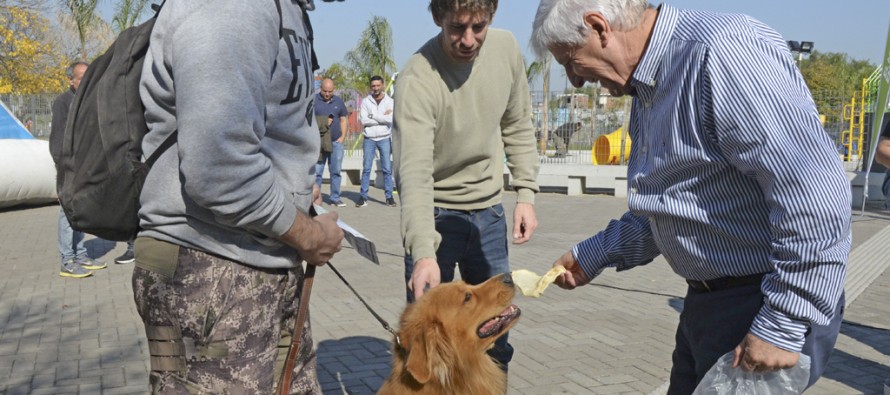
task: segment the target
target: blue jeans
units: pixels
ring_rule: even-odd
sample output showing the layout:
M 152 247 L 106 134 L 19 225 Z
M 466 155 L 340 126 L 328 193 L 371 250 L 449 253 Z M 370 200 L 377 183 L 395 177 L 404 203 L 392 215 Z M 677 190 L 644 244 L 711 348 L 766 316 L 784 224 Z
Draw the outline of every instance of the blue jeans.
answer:
M 387 138 L 377 141 L 372 140 L 368 138 L 363 138 L 363 168 L 361 178 L 361 184 L 360 195 L 364 200 L 368 200 L 368 195 L 371 170 L 376 152 L 379 152 L 380 156 L 381 169 L 384 176 L 384 181 L 385 197 L 388 199 L 392 198 L 393 184 L 391 158 L 391 138 Z
M 436 207 L 434 211 L 436 231 L 441 234 L 442 240 L 436 253 L 436 259 L 441 271 L 441 283 L 449 282 L 454 279 L 456 265 L 459 269 L 462 280 L 469 284 L 479 284 L 498 274 L 510 272 L 507 243 L 507 228 L 503 205 L 499 204 L 488 208 L 469 211 L 447 209 Z M 495 341 L 494 347 L 487 353 L 505 369 L 513 355 L 513 348 L 508 342 L 508 334 L 506 333 Z M 406 254 L 404 261 L 407 299 L 409 303 L 413 302 L 413 292 L 407 289 L 414 267 L 414 259 Z
M 323 153 L 322 159 L 316 163 L 316 184 L 321 188 L 325 163 L 328 163 L 330 175 L 330 202 L 340 202 L 341 168 L 344 155 L 344 148 L 343 143 L 334 141 L 333 144 L 333 151 L 330 153 Z
M 60 206 L 58 221 L 58 246 L 61 257 L 61 262 L 63 265 L 66 261 L 73 260 L 79 262 L 84 261 L 87 257 L 87 250 L 84 245 L 84 239 L 85 233 L 72 229 L 63 209 Z

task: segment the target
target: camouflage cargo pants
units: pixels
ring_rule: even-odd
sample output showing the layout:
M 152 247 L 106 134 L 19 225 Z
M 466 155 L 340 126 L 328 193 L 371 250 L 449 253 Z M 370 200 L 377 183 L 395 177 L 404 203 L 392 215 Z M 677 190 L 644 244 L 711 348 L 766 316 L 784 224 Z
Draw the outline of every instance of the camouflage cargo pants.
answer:
M 136 267 L 133 274 L 133 289 L 137 309 L 145 325 L 151 357 L 150 383 L 153 393 L 177 394 L 270 394 L 274 392 L 280 338 L 289 337 L 298 305 L 297 290 L 303 268 L 291 270 L 266 270 L 254 268 L 202 252 L 147 238 L 138 238 L 136 242 Z M 302 331 L 301 347 L 290 394 L 321 394 L 308 319 Z

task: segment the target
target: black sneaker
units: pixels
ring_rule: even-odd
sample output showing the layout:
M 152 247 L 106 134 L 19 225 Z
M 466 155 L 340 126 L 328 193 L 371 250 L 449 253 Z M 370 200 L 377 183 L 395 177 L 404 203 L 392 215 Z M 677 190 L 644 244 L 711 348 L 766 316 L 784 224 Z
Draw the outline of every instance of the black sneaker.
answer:
M 340 200 L 336 200 L 338 201 L 331 201 L 331 203 L 330 204 L 337 207 L 345 207 L 346 205 L 345 203 Z
M 363 207 L 367 206 L 367 203 L 365 199 L 364 198 L 360 198 L 356 203 L 355 207 Z
M 122 255 L 114 259 L 115 263 L 120 264 L 125 264 L 132 263 L 135 261 L 135 257 L 133 252 L 129 251 L 127 251 Z
M 394 199 L 392 198 L 387 198 L 386 200 L 386 204 L 391 207 L 396 207 L 397 205 Z

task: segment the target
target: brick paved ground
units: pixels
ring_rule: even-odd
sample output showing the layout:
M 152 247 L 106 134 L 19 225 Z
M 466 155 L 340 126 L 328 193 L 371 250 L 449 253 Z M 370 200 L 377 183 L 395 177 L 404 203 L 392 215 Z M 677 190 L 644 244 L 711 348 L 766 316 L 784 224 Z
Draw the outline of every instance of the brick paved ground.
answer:
M 114 265 L 84 280 L 59 278 L 55 237 L 57 206 L 0 211 L 0 376 L 0 394 L 142 394 L 147 392 L 147 353 L 141 325 L 133 305 L 130 282 L 132 265 Z M 685 287 L 660 258 L 649 265 L 622 273 L 606 272 L 591 285 L 570 292 L 551 287 L 539 300 L 516 296 L 524 316 L 510 336 L 517 351 L 510 369 L 510 394 L 648 394 L 661 389 L 668 376 L 673 335 Z M 319 269 L 312 296 L 312 321 L 319 352 L 320 378 L 327 394 L 369 394 L 375 391 L 389 371 L 390 336 L 328 268 Z M 890 271 L 878 275 L 849 307 L 838 345 L 825 377 L 808 394 L 882 394 L 881 383 L 890 373 Z M 403 274 L 397 209 L 381 205 L 382 191 L 373 190 L 370 206 L 337 208 L 343 219 L 376 241 L 382 265 L 372 265 L 345 247 L 332 263 L 385 319 L 395 324 L 404 305 Z M 530 244 L 510 247 L 512 267 L 544 272 L 556 257 L 624 211 L 627 201 L 608 196 L 541 194 L 537 205 L 540 227 Z M 861 246 L 890 223 L 890 217 L 874 211 L 854 223 L 854 243 Z M 126 246 L 91 238 L 87 243 L 92 253 L 110 262 Z M 345 187 L 346 200 L 358 198 L 356 188 Z M 512 210 L 514 195 L 507 193 L 505 205 Z M 885 261 L 879 256 L 867 265 L 880 265 Z

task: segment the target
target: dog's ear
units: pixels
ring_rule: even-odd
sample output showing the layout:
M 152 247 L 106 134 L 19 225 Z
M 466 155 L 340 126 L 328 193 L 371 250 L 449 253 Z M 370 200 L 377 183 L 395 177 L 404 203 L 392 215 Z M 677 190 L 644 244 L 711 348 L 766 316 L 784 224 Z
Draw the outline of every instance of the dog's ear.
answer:
M 436 374 L 439 381 L 445 381 L 449 375 L 450 369 L 447 361 L 453 360 L 453 354 L 442 322 L 436 320 L 427 323 L 421 328 L 416 328 L 415 337 L 411 343 L 411 348 L 408 352 L 406 364 L 406 369 L 419 383 L 424 384 L 430 381 Z
M 412 338 L 408 339 L 409 346 L 406 364 L 406 369 L 417 382 L 424 384 L 429 381 L 432 373 L 431 362 L 428 356 L 428 348 L 430 345 L 427 339 L 427 335 L 421 327 L 419 331 L 414 331 Z

